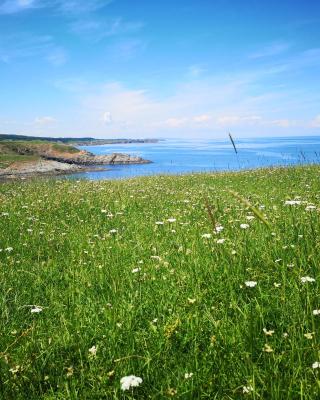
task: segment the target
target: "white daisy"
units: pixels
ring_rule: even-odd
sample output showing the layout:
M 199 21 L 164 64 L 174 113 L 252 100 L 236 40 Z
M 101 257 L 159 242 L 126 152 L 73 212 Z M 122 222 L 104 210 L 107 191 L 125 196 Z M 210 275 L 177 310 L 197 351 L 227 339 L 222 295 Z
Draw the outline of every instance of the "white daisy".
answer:
M 143 381 L 142 378 L 132 375 L 128 376 L 126 376 L 122 378 L 121 378 L 120 382 L 121 386 L 121 389 L 124 391 L 134 387 L 138 387 L 142 382 Z
M 255 281 L 246 281 L 245 284 L 246 286 L 252 288 L 256 286 L 257 284 L 257 282 Z

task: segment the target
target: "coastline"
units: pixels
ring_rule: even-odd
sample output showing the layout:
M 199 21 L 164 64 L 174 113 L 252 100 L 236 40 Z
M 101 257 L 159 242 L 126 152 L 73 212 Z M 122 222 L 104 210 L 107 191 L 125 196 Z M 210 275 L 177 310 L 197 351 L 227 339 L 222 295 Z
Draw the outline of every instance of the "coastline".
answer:
M 102 171 L 106 171 L 109 169 L 96 166 L 85 166 L 73 164 L 69 164 L 61 162 L 50 160 L 46 160 L 40 159 L 39 161 L 32 163 L 20 163 L 10 168 L 0 170 L 0 182 L 15 180 L 21 180 L 39 177 L 46 177 L 62 175 L 67 175 L 82 172 Z
M 115 165 L 142 164 L 151 163 L 151 161 L 143 159 L 139 157 L 134 157 L 126 154 L 114 153 L 115 154 L 104 156 L 96 156 L 89 154 L 81 154 L 81 156 L 71 157 L 70 156 L 66 158 L 59 156 L 46 156 L 35 161 L 23 162 L 17 162 L 4 169 L 0 169 L 0 181 L 4 181 L 18 179 L 22 179 L 46 176 L 67 175 L 82 172 L 90 172 L 107 171 L 110 169 L 102 167 L 102 165 Z

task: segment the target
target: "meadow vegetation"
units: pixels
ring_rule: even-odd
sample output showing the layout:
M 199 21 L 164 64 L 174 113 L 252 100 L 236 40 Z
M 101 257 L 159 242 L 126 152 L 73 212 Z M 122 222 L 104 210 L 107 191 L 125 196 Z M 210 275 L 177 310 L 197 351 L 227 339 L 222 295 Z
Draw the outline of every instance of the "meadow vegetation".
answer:
M 40 160 L 41 157 L 54 155 L 63 157 L 66 154 L 76 154 L 80 152 L 80 150 L 72 146 L 61 143 L 52 143 L 40 140 L 25 141 L 21 140 L 0 140 L 0 169 L 6 168 L 15 163 L 34 162 Z
M 220 399 L 320 399 L 320 282 L 319 165 L 289 168 L 267 169 L 232 173 L 145 177 L 121 181 L 44 180 L 6 183 L 0 186 L 0 313 L 0 399 L 7 399 Z

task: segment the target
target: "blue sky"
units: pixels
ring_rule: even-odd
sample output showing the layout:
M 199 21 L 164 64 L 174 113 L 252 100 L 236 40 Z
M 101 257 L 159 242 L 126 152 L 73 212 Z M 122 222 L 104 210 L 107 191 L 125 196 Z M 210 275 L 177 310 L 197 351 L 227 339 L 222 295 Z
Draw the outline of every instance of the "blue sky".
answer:
M 317 135 L 320 131 L 320 1 L 316 0 L 170 0 L 154 1 L 146 0 L 0 0 L 0 133 L 63 136 L 128 137 L 222 137 L 230 130 L 235 136 L 251 137 L 256 136 Z

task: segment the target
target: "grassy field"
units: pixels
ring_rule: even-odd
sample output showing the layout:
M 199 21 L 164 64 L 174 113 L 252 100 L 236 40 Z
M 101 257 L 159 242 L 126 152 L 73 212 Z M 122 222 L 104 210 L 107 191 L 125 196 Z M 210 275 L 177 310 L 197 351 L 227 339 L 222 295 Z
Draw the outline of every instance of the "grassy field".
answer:
M 320 238 L 319 228 L 320 166 L 270 169 L 234 173 L 142 178 L 123 181 L 88 182 L 59 180 L 2 184 L 0 188 L 0 286 L 1 290 L 0 347 L 0 399 L 217 399 L 320 399 L 320 393 Z M 120 379 L 129 375 L 141 377 L 140 386 L 121 391 Z
M 8 154 L 0 154 L 0 169 L 2 168 L 6 168 L 13 164 L 17 162 L 21 163 L 28 162 L 32 162 L 36 161 L 40 159 L 40 157 L 35 155 L 26 155 Z

